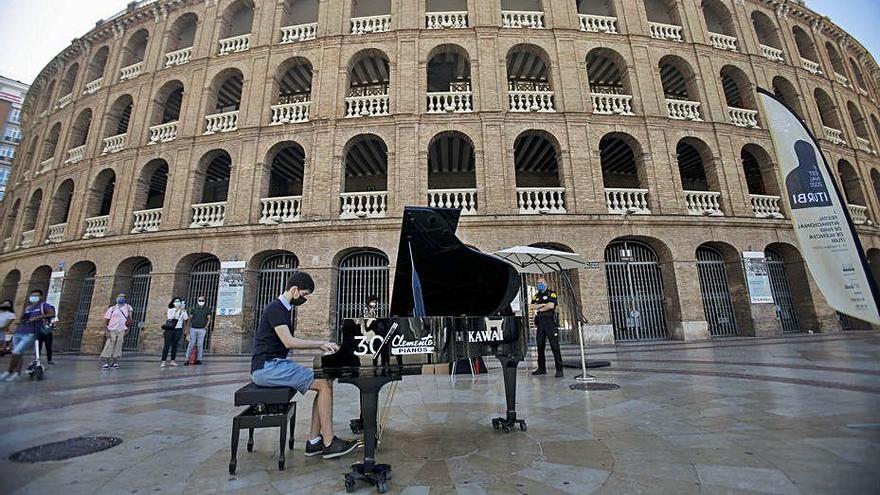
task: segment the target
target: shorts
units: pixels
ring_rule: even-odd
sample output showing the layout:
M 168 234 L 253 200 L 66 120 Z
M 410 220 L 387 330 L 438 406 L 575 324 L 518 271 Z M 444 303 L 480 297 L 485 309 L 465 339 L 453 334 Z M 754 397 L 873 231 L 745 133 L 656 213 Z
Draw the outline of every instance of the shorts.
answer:
M 18 355 L 22 355 L 26 352 L 28 348 L 33 346 L 35 339 L 34 334 L 14 334 L 12 341 L 12 353 Z
M 294 389 L 303 394 L 309 390 L 315 379 L 313 371 L 287 359 L 273 359 L 265 362 L 263 368 L 252 372 L 252 380 L 257 386 L 270 387 L 289 387 Z

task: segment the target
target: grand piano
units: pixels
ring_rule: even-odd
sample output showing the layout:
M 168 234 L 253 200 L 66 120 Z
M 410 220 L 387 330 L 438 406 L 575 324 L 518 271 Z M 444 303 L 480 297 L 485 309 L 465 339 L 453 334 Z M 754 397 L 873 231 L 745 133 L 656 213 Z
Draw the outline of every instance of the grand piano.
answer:
M 484 356 L 495 356 L 500 361 L 505 389 L 506 415 L 492 419 L 493 428 L 508 433 L 517 427 L 526 431 L 526 421 L 517 417 L 515 407 L 517 366 L 525 357 L 527 327 L 521 317 L 514 315 L 510 305 L 520 290 L 520 277 L 512 266 L 499 258 L 467 247 L 455 236 L 460 210 L 406 206 L 403 217 L 389 318 L 381 320 L 378 331 L 364 334 L 362 326 L 353 320 L 342 321 L 340 350 L 330 355 L 316 357 L 313 368 L 316 376 L 354 385 L 360 390 L 361 419 L 364 437 L 364 457 L 345 476 L 346 491 L 351 492 L 359 480 L 376 485 L 379 494 L 387 491 L 391 473 L 391 465 L 376 463 L 378 394 L 385 385 L 409 375 L 421 374 L 424 366 L 462 361 Z

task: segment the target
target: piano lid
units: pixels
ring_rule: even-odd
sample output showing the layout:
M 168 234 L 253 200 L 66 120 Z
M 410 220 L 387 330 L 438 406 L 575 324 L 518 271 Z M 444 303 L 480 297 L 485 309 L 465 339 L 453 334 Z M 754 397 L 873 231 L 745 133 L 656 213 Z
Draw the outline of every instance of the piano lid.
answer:
M 404 210 L 390 311 L 391 316 L 412 316 L 414 312 L 413 280 L 421 289 L 426 316 L 491 316 L 506 311 L 520 288 L 520 278 L 513 266 L 496 256 L 480 252 L 465 245 L 455 235 L 461 209 L 452 209 L 407 206 Z M 413 277 L 413 265 L 418 277 Z

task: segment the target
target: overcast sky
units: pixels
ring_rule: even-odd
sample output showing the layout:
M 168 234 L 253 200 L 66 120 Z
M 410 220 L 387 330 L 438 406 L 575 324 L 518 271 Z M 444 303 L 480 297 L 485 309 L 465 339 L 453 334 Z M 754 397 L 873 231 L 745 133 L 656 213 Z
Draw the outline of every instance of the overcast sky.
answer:
M 88 32 L 98 19 L 107 18 L 125 8 L 129 0 L 0 0 L 0 28 L 6 47 L 0 56 L 0 74 L 30 84 L 40 71 L 56 54 L 69 45 L 71 40 Z M 822 14 L 826 15 L 866 46 L 877 60 L 880 46 L 880 0 L 807 0 L 807 5 Z

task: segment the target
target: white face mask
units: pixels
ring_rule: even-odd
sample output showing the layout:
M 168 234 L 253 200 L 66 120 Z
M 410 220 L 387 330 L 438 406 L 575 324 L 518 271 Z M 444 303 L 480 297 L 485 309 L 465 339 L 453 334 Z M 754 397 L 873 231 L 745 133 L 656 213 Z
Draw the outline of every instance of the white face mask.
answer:
M 180 306 L 181 308 L 182 304 L 180 301 L 175 301 L 174 304 L 174 306 L 179 308 Z
M 198 301 L 198 306 L 202 307 L 203 306 L 205 305 L 205 302 L 203 301 Z

